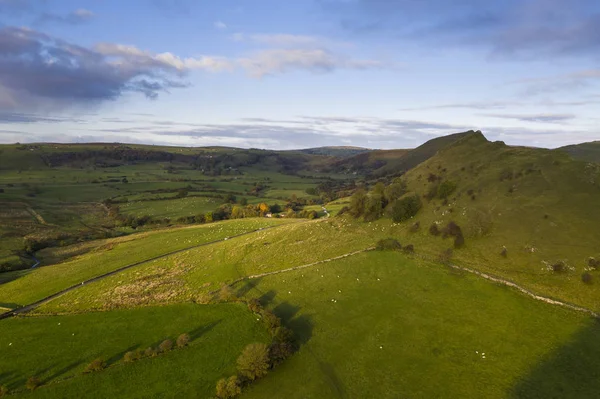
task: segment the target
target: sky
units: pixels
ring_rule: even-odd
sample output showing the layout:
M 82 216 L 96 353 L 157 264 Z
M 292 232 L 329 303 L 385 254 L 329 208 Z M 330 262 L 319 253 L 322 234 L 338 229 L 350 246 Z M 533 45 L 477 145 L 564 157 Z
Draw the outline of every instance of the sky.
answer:
M 436 137 L 472 129 L 482 131 L 489 140 L 502 140 L 508 144 L 554 148 L 569 144 L 600 140 L 600 1 L 594 0 L 215 0 L 0 0 L 0 143 L 31 142 L 117 142 L 191 146 L 219 145 L 248 148 L 291 149 L 337 145 L 373 148 L 412 148 Z

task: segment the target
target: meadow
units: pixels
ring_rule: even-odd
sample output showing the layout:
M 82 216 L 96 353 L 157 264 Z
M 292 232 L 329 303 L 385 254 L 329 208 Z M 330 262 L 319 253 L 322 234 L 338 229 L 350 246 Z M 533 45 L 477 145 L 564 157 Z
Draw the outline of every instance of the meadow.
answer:
M 0 358 L 0 382 L 15 393 L 14 397 L 57 398 L 73 397 L 102 398 L 119 396 L 134 397 L 211 397 L 217 380 L 235 371 L 235 360 L 248 343 L 268 341 L 268 335 L 262 323 L 258 323 L 245 306 L 232 304 L 203 305 L 180 304 L 170 306 L 150 307 L 119 311 L 48 317 L 34 317 L 14 318 L 0 323 L 0 345 L 3 354 Z M 125 352 L 155 347 L 165 339 L 175 340 L 181 333 L 189 333 L 191 340 L 187 347 L 130 363 L 122 362 Z M 103 358 L 108 368 L 99 372 L 83 374 L 85 367 L 96 358 Z M 43 386 L 31 393 L 25 391 L 25 382 L 32 375 L 42 380 Z

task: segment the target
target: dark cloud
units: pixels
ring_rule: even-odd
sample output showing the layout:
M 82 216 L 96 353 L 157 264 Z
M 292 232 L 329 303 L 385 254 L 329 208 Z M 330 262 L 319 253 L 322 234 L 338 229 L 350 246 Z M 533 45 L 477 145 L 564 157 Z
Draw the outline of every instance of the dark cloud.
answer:
M 358 0 L 352 1 L 320 0 L 324 10 L 331 15 L 337 15 L 342 27 L 357 34 L 383 34 L 413 40 L 427 41 L 431 44 L 444 45 L 483 45 L 493 56 L 506 57 L 538 58 L 542 56 L 587 56 L 597 58 L 600 50 L 600 2 L 593 0 L 574 0 L 568 3 L 560 0 L 511 0 L 501 1 L 461 0 L 450 2 L 443 0 L 412 1 L 408 0 Z
M 154 55 L 132 47 L 106 44 L 93 49 L 78 46 L 36 31 L 25 28 L 5 27 L 0 29 L 0 108 L 20 111 L 39 108 L 61 108 L 79 104 L 83 105 L 116 99 L 126 92 L 139 92 L 150 98 L 156 98 L 159 93 L 186 86 L 180 79 L 186 71 L 186 65 L 183 61 L 169 53 Z
M 85 23 L 90 21 L 95 15 L 90 11 L 85 9 L 79 9 L 65 15 L 61 15 L 53 13 L 44 12 L 38 17 L 35 23 L 38 25 L 50 24 L 53 23 L 71 25 L 77 25 Z

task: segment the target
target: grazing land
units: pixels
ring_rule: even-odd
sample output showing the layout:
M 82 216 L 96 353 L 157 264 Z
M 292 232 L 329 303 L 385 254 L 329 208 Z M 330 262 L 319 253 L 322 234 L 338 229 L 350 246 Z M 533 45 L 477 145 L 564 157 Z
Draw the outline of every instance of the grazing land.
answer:
M 600 324 L 592 315 L 600 312 L 600 212 L 600 165 L 594 158 L 595 143 L 553 150 L 509 146 L 487 140 L 481 132 L 469 131 L 432 140 L 413 150 L 384 151 L 339 147 L 280 152 L 216 147 L 188 148 L 94 144 L 78 145 L 44 144 L 2 146 L 0 165 L 0 312 L 22 312 L 0 320 L 0 387 L 16 397 L 225 397 L 266 398 L 464 397 L 483 398 L 592 398 L 600 388 L 595 372 L 600 366 Z M 167 339 L 174 341 L 186 334 L 180 347 L 154 352 Z

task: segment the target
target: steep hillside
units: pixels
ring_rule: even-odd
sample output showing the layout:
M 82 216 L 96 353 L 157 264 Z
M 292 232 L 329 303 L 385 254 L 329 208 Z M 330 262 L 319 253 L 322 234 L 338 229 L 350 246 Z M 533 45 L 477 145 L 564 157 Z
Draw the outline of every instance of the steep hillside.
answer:
M 585 161 L 594 162 L 600 163 L 600 141 L 591 142 L 574 145 L 567 146 L 559 148 L 558 150 L 564 151 L 570 154 L 573 158 Z
M 460 226 L 466 240 L 464 247 L 453 250 L 454 259 L 464 264 L 518 281 L 534 291 L 599 310 L 600 293 L 591 282 L 600 277 L 589 257 L 600 258 L 600 213 L 597 206 L 600 202 L 600 166 L 573 160 L 565 153 L 548 150 L 505 146 L 502 142 L 488 142 L 480 132 L 466 135 L 425 162 L 408 172 L 404 177 L 408 190 L 424 197 L 424 206 L 414 219 L 420 222 L 420 232 L 409 234 L 411 241 L 416 241 L 434 256 L 439 256 L 443 250 L 453 247 L 452 240 L 434 236 L 428 231 L 434 222 L 441 231 L 451 220 Z

